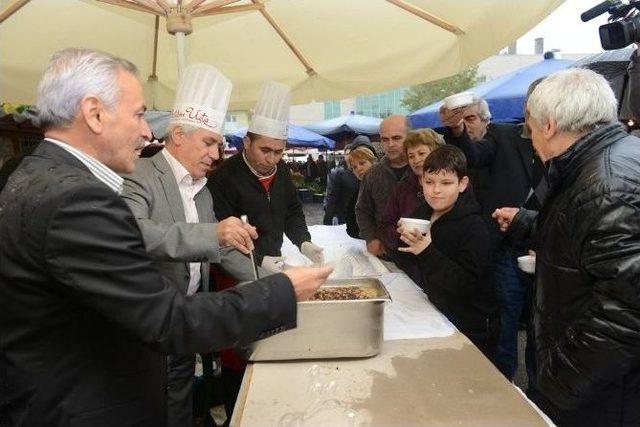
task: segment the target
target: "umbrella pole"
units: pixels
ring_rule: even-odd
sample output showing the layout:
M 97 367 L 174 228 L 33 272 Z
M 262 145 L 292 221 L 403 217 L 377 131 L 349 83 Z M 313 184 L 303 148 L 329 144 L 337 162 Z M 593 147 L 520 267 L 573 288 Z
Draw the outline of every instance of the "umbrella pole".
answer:
M 191 14 L 181 12 L 181 5 L 182 1 L 180 0 L 177 9 L 171 9 L 170 13 L 167 16 L 167 31 L 175 36 L 176 40 L 176 48 L 178 71 L 178 77 L 179 79 L 187 65 L 187 62 L 185 46 L 185 37 L 193 31 L 191 20 Z
M 175 33 L 176 41 L 176 47 L 178 70 L 178 77 L 180 78 L 187 64 L 185 48 L 185 40 L 186 36 L 185 33 L 178 32 Z

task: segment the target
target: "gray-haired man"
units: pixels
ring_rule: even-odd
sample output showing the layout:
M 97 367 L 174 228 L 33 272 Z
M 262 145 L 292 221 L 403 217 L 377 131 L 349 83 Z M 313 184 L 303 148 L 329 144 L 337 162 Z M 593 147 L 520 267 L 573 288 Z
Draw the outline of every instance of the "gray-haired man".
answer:
M 268 335 L 296 325 L 296 298 L 309 298 L 332 269 L 298 269 L 271 276 L 229 292 L 197 294 L 187 297 L 160 275 L 152 263 L 130 209 L 120 197 L 122 179 L 116 173 L 132 173 L 140 150 L 152 134 L 144 118 L 145 107 L 142 88 L 134 64 L 101 52 L 73 48 L 54 54 L 39 85 L 38 109 L 46 137 L 31 155 L 25 156 L 0 195 L 0 383 L 1 387 L 0 418 L 2 425 L 40 426 L 101 425 L 165 426 L 165 354 L 205 352 Z
M 609 84 L 603 77 L 589 70 L 569 69 L 550 75 L 534 90 L 527 103 L 528 121 L 536 153 L 548 164 L 550 189 L 548 199 L 540 213 L 514 208 L 499 208 L 493 213 L 503 231 L 511 228 L 511 233 L 531 232 L 536 225 L 536 276 L 535 323 L 539 390 L 549 400 L 541 406 L 559 426 L 640 426 L 640 285 L 640 139 L 627 134 L 617 121 L 617 102 Z
M 212 198 L 206 186 L 206 174 L 218 158 L 222 141 L 222 129 L 232 87 L 231 82 L 213 66 L 206 64 L 193 64 L 186 68 L 179 83 L 174 107 L 171 115 L 165 149 L 151 157 L 138 160 L 134 174 L 124 175 L 123 197 L 136 218 L 148 251 L 161 274 L 166 278 L 184 295 L 192 295 L 199 291 L 209 291 L 209 263 L 218 263 L 240 282 L 253 280 L 252 267 L 249 258 L 241 253 L 253 248 L 252 238 L 258 237 L 255 228 L 234 217 L 230 217 L 219 223 L 215 220 Z M 168 356 L 168 390 L 167 395 L 168 427 L 192 426 L 192 396 L 195 356 L 191 353 Z
M 527 202 L 527 206 L 537 209 L 540 204 L 531 196 L 544 175 L 542 163 L 535 158 L 531 140 L 522 136 L 523 125 L 489 123 L 491 116 L 486 101 L 476 97 L 473 104 L 468 107 L 450 111 L 443 107 L 440 112 L 442 122 L 446 126 L 444 134 L 445 141 L 462 149 L 470 167 L 476 171 L 470 177 L 474 192 L 480 203 L 492 238 L 493 258 L 492 274 L 496 294 L 499 302 L 501 325 L 495 363 L 499 370 L 511 381 L 514 377 L 518 361 L 517 338 L 519 326 L 522 318 L 528 323 L 531 300 L 531 281 L 518 269 L 517 258 L 527 253 L 526 242 L 513 240 L 500 233 L 490 215 L 496 208 L 504 206 L 522 206 Z M 526 361 L 530 389 L 535 386 L 535 355 L 533 351 L 531 328 L 529 326 Z

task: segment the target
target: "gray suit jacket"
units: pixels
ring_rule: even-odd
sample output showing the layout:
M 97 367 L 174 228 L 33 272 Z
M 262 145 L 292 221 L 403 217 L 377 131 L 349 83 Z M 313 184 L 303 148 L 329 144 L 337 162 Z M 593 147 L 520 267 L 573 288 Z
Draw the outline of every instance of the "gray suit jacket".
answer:
M 195 201 L 200 223 L 186 223 L 184 209 L 177 182 L 169 164 L 162 153 L 158 153 L 151 157 L 138 159 L 134 173 L 122 176 L 125 180 L 122 196 L 132 211 L 142 232 L 146 247 L 161 274 L 170 279 L 185 295 L 190 281 L 188 262 L 202 262 L 201 272 L 203 290 L 208 290 L 209 274 L 209 263 L 220 263 L 226 271 L 240 281 L 253 280 L 252 267 L 249 258 L 233 248 L 219 248 L 217 236 L 217 222 L 214 215 L 212 197 L 206 186 L 195 196 Z

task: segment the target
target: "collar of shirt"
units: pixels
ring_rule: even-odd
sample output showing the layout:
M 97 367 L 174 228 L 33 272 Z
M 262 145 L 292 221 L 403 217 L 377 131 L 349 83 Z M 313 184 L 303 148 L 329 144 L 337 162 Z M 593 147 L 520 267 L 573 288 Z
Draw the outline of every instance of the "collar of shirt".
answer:
M 162 153 L 169 164 L 178 184 L 182 186 L 185 186 L 191 189 L 193 195 L 197 194 L 206 184 L 208 178 L 203 178 L 194 180 L 190 174 L 182 164 L 165 148 Z
M 84 164 L 95 177 L 106 185 L 111 189 L 118 194 L 122 193 L 123 179 L 119 175 L 102 163 L 94 158 L 86 154 L 74 147 L 61 141 L 51 138 L 46 138 L 44 139 L 58 146 L 71 154 Z
M 275 165 L 273 171 L 264 175 L 261 174 L 251 166 L 245 155 L 244 151 L 242 151 L 242 157 L 245 163 L 249 169 L 257 178 L 262 179 L 270 178 L 274 176 L 276 176 L 275 175 L 277 171 L 277 165 Z

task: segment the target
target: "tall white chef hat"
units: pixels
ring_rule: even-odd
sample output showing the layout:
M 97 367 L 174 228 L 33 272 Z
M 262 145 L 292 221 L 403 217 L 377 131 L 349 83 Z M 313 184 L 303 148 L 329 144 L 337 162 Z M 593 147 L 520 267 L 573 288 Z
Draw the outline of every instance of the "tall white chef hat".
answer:
M 286 85 L 275 82 L 267 82 L 263 84 L 249 127 L 247 131 L 257 134 L 277 139 L 286 140 L 288 131 L 289 115 L 291 95 L 290 88 Z
M 169 123 L 195 126 L 222 135 L 223 127 L 232 89 L 232 82 L 212 65 L 195 63 L 190 65 L 185 69 L 177 87 L 175 100 Z

